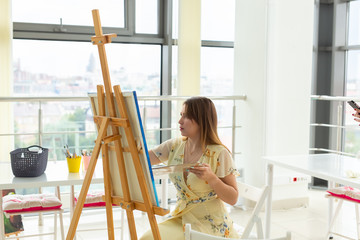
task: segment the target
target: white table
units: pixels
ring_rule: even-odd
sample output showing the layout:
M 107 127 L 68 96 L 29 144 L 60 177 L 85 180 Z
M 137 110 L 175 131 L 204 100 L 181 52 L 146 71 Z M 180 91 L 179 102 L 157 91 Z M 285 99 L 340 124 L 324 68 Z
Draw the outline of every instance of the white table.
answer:
M 48 161 L 47 166 L 45 173 L 38 177 L 15 177 L 12 172 L 11 168 L 11 164 L 8 162 L 0 162 L 0 190 L 4 189 L 15 188 L 29 188 L 58 186 L 81 185 L 85 177 L 86 172 L 84 172 L 80 169 L 79 173 L 69 173 L 68 170 L 66 161 L 56 161 L 58 162 Z M 103 183 L 103 172 L 101 167 L 96 167 L 95 171 L 93 176 L 92 183 Z M 101 160 L 98 160 L 97 165 L 101 165 Z
M 270 187 L 270 191 L 267 199 L 266 212 L 265 238 L 269 238 L 270 236 L 271 213 L 273 178 L 273 165 L 285 168 L 308 175 L 329 181 L 329 184 L 338 183 L 356 188 L 360 188 L 360 178 L 350 178 L 346 177 L 346 171 L 354 169 L 358 171 L 360 170 L 360 159 L 334 154 L 309 154 L 307 155 L 277 156 L 267 156 L 263 158 L 267 161 L 267 183 Z M 329 217 L 331 217 L 332 211 L 332 202 L 330 199 L 329 204 Z
M 12 172 L 10 162 L 0 162 L 0 196 L 2 196 L 2 189 L 36 188 L 47 187 L 70 186 L 70 203 L 73 203 L 74 191 L 74 185 L 82 185 L 86 172 L 80 168 L 79 173 L 69 173 L 68 170 L 66 161 L 56 161 L 58 162 L 48 161 L 45 173 L 38 177 L 15 177 Z M 96 184 L 103 183 L 103 177 L 102 160 L 98 158 L 91 184 Z M 167 209 L 167 176 L 153 176 L 156 178 L 163 179 L 162 190 L 162 207 Z M 4 235 L 3 220 L 2 197 L 0 197 L 0 240 L 5 240 Z M 74 210 L 72 205 L 70 211 Z

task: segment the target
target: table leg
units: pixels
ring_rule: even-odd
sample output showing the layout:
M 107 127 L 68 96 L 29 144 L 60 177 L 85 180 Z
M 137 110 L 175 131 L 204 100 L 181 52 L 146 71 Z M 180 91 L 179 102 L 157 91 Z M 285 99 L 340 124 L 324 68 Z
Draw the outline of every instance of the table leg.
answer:
M 5 233 L 4 218 L 4 214 L 2 204 L 3 206 L 3 202 L 2 198 L 3 194 L 3 190 L 0 189 L 0 238 L 1 240 L 5 240 Z
M 360 239 L 360 221 L 359 212 L 359 208 L 357 203 L 355 203 L 355 208 L 356 222 L 357 234 L 357 238 Z
M 75 206 L 75 200 L 74 185 L 71 185 L 70 188 L 70 223 L 72 218 L 73 217 Z M 76 234 L 75 232 L 74 240 L 76 240 Z
M 41 213 L 39 213 L 38 224 L 39 226 L 43 226 L 43 214 Z M 39 194 L 42 194 L 42 189 L 40 186 L 38 192 L 39 190 Z
M 74 195 L 74 185 L 71 185 L 70 188 L 70 218 L 72 218 L 74 211 L 75 206 L 74 197 L 75 193 Z
M 331 198 L 328 198 L 328 226 L 330 230 L 332 220 L 334 215 L 333 212 L 334 206 L 334 202 L 333 198 L 329 197 Z M 335 184 L 334 182 L 330 181 L 328 181 L 328 189 L 334 188 Z
M 269 188 L 269 190 L 266 202 L 265 211 L 265 238 L 268 239 L 270 238 L 271 217 L 272 203 L 272 199 L 273 181 L 273 164 L 268 164 L 267 167 L 267 184 Z

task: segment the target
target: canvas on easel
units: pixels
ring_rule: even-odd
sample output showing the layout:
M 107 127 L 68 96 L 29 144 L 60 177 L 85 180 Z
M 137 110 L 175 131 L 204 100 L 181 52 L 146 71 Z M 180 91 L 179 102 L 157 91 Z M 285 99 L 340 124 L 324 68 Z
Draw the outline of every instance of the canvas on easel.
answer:
M 112 87 L 111 84 L 109 71 L 104 44 L 111 43 L 111 39 L 117 34 L 103 34 L 100 21 L 99 10 L 92 10 L 96 36 L 91 38 L 93 44 L 98 46 L 99 54 L 103 77 L 104 86 L 98 84 L 96 97 L 90 97 L 94 114 L 94 121 L 98 130 L 98 134 L 85 177 L 71 221 L 66 240 L 70 240 L 74 238 L 79 220 L 91 182 L 99 155 L 101 149 L 104 177 L 104 184 L 108 235 L 108 239 L 115 239 L 112 206 L 113 204 L 120 205 L 126 212 L 130 235 L 131 240 L 137 240 L 136 227 L 133 210 L 139 210 L 147 213 L 148 218 L 152 233 L 155 240 L 160 240 L 161 238 L 155 215 L 165 215 L 170 211 L 159 207 L 145 139 L 135 93 L 129 95 L 122 92 L 119 85 Z
M 159 206 L 158 196 L 156 191 L 154 178 L 149 157 L 148 152 L 144 130 L 142 124 L 139 106 L 138 104 L 136 92 L 122 92 L 125 102 L 126 108 L 135 140 L 139 151 L 139 155 L 150 194 L 153 205 Z M 114 145 L 110 145 L 109 158 L 110 172 L 112 184 L 112 192 L 113 196 L 123 196 L 120 177 L 117 164 L 115 151 L 113 149 Z M 143 201 L 140 188 L 138 183 L 134 165 L 132 161 L 127 161 L 125 162 L 129 185 L 131 199 L 142 202 Z M 99 113 L 99 103 L 97 94 L 89 94 L 93 115 L 98 117 Z M 127 149 L 128 145 L 126 138 L 122 138 L 122 146 Z M 130 152 L 124 152 L 124 157 L 127 159 L 131 159 Z M 125 136 L 124 129 L 120 128 L 119 127 L 120 135 Z M 120 117 L 120 113 L 117 111 L 117 116 Z M 109 110 L 105 109 L 107 116 Z M 115 107 L 118 109 L 118 106 Z

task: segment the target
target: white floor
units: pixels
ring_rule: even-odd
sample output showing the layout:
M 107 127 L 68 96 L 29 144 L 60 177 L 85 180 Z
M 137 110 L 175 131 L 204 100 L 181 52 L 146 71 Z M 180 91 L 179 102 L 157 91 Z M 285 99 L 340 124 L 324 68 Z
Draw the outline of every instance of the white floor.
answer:
M 320 190 L 309 190 L 310 202 L 309 207 L 304 207 L 286 210 L 277 210 L 272 212 L 271 237 L 280 237 L 285 235 L 286 231 L 291 231 L 293 240 L 322 240 L 326 239 L 327 221 L 327 214 L 328 200 L 324 198 L 325 192 Z M 356 236 L 355 214 L 353 204 L 344 203 L 342 212 L 336 224 L 337 230 L 347 235 L 354 237 Z M 106 216 L 103 210 L 97 211 L 85 212 L 80 219 L 78 229 L 88 228 L 92 229 L 102 227 L 106 228 Z M 53 218 L 49 216 L 44 216 L 44 226 L 39 229 L 37 217 L 31 216 L 23 216 L 25 230 L 25 234 L 33 233 L 39 231 L 43 232 L 52 231 L 53 223 Z M 77 239 L 83 240 L 96 239 L 107 239 L 107 230 L 101 230 L 99 231 L 86 231 L 77 233 Z M 137 227 L 137 233 L 139 237 L 150 228 L 147 219 L 147 215 L 137 211 L 136 210 L 135 215 Z M 230 213 L 235 223 L 242 225 L 245 223 L 251 211 L 245 211 L 239 208 L 229 207 Z M 70 223 L 69 213 L 64 213 L 65 237 Z M 115 225 L 120 226 L 120 211 L 114 213 Z M 116 239 L 121 239 L 120 235 L 121 229 L 115 229 Z M 53 236 L 44 237 L 26 238 L 27 239 L 53 239 Z M 124 233 L 124 239 L 130 239 L 127 229 Z M 163 217 L 157 217 L 159 222 L 163 220 Z M 334 239 L 344 239 L 339 237 L 334 237 Z M 59 231 L 58 239 L 61 239 Z M 264 217 L 263 211 L 261 216 Z

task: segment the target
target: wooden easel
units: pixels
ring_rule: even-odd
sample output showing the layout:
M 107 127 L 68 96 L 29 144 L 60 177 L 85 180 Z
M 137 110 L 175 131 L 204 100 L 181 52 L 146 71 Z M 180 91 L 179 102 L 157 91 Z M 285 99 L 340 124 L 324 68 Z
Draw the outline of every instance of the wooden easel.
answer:
M 103 76 L 104 86 L 100 85 L 97 86 L 97 95 L 98 99 L 99 115 L 94 117 L 94 121 L 98 128 L 98 134 L 90 161 L 81 190 L 66 239 L 70 240 L 74 238 L 79 220 L 82 210 L 95 168 L 98 157 L 101 149 L 102 153 L 104 178 L 104 182 L 106 209 L 108 233 L 108 239 L 114 239 L 114 229 L 112 209 L 112 204 L 120 205 L 126 211 L 130 234 L 132 240 L 137 239 L 135 221 L 133 211 L 139 210 L 147 213 L 154 239 L 159 240 L 161 239 L 155 216 L 154 214 L 163 216 L 170 211 L 156 206 L 152 204 L 149 192 L 139 156 L 139 152 L 132 131 L 120 85 L 114 86 L 114 93 L 112 89 L 104 44 L 111 43 L 111 38 L 116 37 L 116 34 L 111 34 L 103 35 L 99 16 L 99 12 L 96 8 L 92 12 L 96 36 L 91 38 L 93 44 L 98 46 L 98 48 Z M 116 154 L 116 159 L 120 174 L 123 196 L 112 196 L 112 188 L 109 165 L 108 150 L 115 150 Z M 143 202 L 136 201 L 131 199 L 128 182 L 127 174 L 125 168 L 125 161 L 130 161 L 132 160 L 134 164 L 138 181 L 141 191 Z M 122 148 L 121 138 L 126 137 L 129 146 L 126 148 Z M 115 94 L 116 102 L 121 118 L 116 117 L 116 109 L 113 94 Z M 131 152 L 131 159 L 124 159 L 123 152 Z M 126 136 L 120 136 L 118 127 L 123 128 Z M 105 109 L 105 103 L 109 113 L 109 117 L 106 116 Z M 111 129 L 112 134 L 108 136 L 108 128 Z M 109 146 L 110 142 L 115 145 Z

